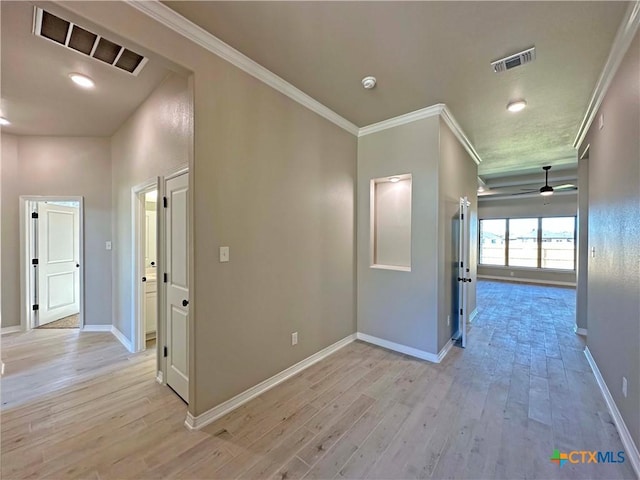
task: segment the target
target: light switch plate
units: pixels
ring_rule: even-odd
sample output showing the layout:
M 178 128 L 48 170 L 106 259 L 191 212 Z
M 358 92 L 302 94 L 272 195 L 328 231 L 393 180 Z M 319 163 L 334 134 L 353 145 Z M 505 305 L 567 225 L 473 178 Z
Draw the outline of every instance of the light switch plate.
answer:
M 298 332 L 293 332 L 291 336 L 291 342 L 292 346 L 293 346 L 297 345 L 298 341 Z
M 107 241 L 106 240 L 105 245 L 106 250 L 112 250 L 112 243 L 111 241 Z
M 230 253 L 229 248 L 228 246 L 221 246 L 219 250 L 219 260 L 222 264 L 223 263 L 229 262 Z

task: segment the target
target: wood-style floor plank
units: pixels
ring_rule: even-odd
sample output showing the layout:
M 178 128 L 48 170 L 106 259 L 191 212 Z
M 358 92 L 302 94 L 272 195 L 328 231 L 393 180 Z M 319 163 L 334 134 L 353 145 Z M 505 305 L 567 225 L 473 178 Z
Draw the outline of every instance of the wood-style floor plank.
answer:
M 573 333 L 575 292 L 569 289 L 493 282 L 478 282 L 478 314 L 470 329 L 467 349 L 453 348 L 441 364 L 430 363 L 356 341 L 197 432 L 184 428 L 186 406 L 170 389 L 155 382 L 155 349 L 131 356 L 110 333 L 87 333 L 70 330 L 42 330 L 2 336 L 1 346 L 7 374 L 1 379 L 0 444 L 2 478 L 104 479 L 269 479 L 278 480 L 339 478 L 396 479 L 418 478 L 505 479 L 635 478 L 629 463 L 556 466 L 548 460 L 554 449 L 621 451 L 621 441 L 583 353 L 584 341 Z

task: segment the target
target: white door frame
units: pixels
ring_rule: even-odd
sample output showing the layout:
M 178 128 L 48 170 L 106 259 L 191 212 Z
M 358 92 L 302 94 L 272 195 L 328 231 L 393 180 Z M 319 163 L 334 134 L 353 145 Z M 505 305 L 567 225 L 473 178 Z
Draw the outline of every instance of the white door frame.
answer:
M 133 255 L 132 282 L 133 288 L 132 317 L 134 321 L 132 344 L 134 352 L 146 351 L 145 318 L 145 290 L 142 285 L 141 279 L 146 273 L 144 262 L 144 242 L 145 194 L 151 191 L 157 190 L 159 202 L 161 198 L 159 188 L 161 181 L 161 177 L 156 177 L 133 187 L 131 199 L 132 211 L 132 249 Z M 158 256 L 157 263 L 157 281 L 159 286 L 161 282 L 160 274 L 162 265 Z M 161 243 L 157 233 L 156 240 L 157 249 Z
M 84 301 L 85 292 L 84 287 L 84 198 L 80 196 L 46 196 L 24 195 L 19 197 L 20 258 L 20 317 L 22 331 L 27 331 L 33 329 L 35 324 L 32 306 L 33 290 L 37 280 L 33 272 L 32 261 L 33 246 L 35 241 L 33 225 L 31 215 L 33 204 L 38 202 L 53 201 L 69 201 L 78 202 L 79 206 L 79 287 L 80 291 L 79 306 L 79 328 L 83 329 L 85 320 Z
M 189 168 L 186 164 L 167 173 L 167 175 L 148 180 L 133 187 L 131 196 L 132 212 L 132 249 L 133 255 L 132 282 L 134 289 L 131 315 L 134 322 L 132 345 L 136 352 L 146 350 L 146 341 L 144 318 L 144 290 L 140 281 L 145 272 L 144 265 L 144 250 L 142 230 L 144 215 L 144 203 L 141 199 L 143 193 L 158 189 L 157 215 L 157 291 L 158 313 L 156 335 L 157 372 L 157 381 L 162 384 L 166 384 L 166 359 L 163 354 L 166 335 L 166 313 L 164 308 L 166 296 L 166 285 L 163 280 L 166 269 L 165 261 L 166 239 L 165 224 L 166 226 L 165 211 L 163 205 L 166 189 L 166 181 L 188 172 Z M 191 230 L 191 213 L 187 223 Z M 193 245 L 189 243 L 190 251 Z
M 163 348 L 166 343 L 167 318 L 166 313 L 167 283 L 159 282 L 158 285 L 158 330 L 157 334 L 158 356 L 158 367 L 159 371 L 157 379 L 159 383 L 166 384 L 167 360 L 163 353 Z M 166 182 L 174 178 L 189 172 L 189 167 L 185 164 L 161 178 L 159 194 L 159 209 L 162 212 L 157 216 L 159 237 L 161 240 L 158 246 L 157 257 L 162 259 L 162 269 L 163 275 L 166 271 L 166 265 L 164 264 L 166 256 L 166 211 L 164 207 L 160 207 L 161 203 L 166 195 Z M 187 221 L 187 227 L 189 230 L 189 238 L 192 239 L 192 217 L 193 205 L 191 196 L 193 191 L 189 187 L 189 215 Z M 192 240 L 188 243 L 189 253 L 189 262 L 191 262 L 192 254 Z M 193 274 L 192 264 L 189 264 L 190 286 L 193 284 L 191 275 Z M 188 342 L 191 343 L 191 324 L 190 322 Z M 191 350 L 192 345 L 189 345 L 189 353 Z M 190 358 L 189 369 L 192 364 Z M 192 181 L 189 177 L 189 186 Z M 193 303 L 190 297 L 190 303 Z

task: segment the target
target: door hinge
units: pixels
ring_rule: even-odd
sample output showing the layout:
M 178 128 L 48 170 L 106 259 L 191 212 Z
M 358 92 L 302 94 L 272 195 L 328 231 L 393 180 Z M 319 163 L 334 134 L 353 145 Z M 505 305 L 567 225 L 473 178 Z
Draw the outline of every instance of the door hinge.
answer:
M 33 219 L 38 219 L 39 217 L 37 212 L 32 212 L 31 217 Z
M 464 214 L 461 214 L 461 218 L 463 221 L 464 217 Z
M 33 312 L 34 311 L 38 311 L 39 310 L 39 306 L 38 304 L 34 304 L 32 307 Z
M 166 283 L 167 283 L 168 279 L 168 277 L 167 273 L 164 273 L 163 276 L 163 282 Z
M 32 265 L 38 265 L 39 263 L 38 259 L 32 259 Z
M 166 357 L 168 356 L 168 350 L 166 346 L 164 346 L 163 351 L 163 356 Z
M 163 207 L 166 208 L 168 207 L 168 200 L 166 196 L 164 196 L 163 199 Z
M 463 310 L 461 307 L 460 311 L 460 315 L 463 315 Z
M 463 268 L 464 266 L 463 262 L 460 262 L 460 267 Z

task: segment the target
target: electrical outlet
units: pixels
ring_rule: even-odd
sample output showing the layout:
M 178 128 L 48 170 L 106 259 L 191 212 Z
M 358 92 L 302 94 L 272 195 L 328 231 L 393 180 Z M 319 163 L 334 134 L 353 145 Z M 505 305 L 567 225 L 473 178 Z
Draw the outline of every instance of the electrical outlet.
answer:
M 224 263 L 229 262 L 230 256 L 230 251 L 228 246 L 221 246 L 219 249 L 219 261 L 220 263 Z
M 622 379 L 622 392 L 624 397 L 626 398 L 627 396 L 627 378 L 623 376 Z
M 298 332 L 293 332 L 291 335 L 291 345 L 293 346 L 297 345 L 298 341 Z
M 447 325 L 450 326 L 450 315 L 448 315 L 447 318 Z
M 106 241 L 105 244 L 105 249 L 108 250 L 112 250 L 112 242 L 110 241 Z

